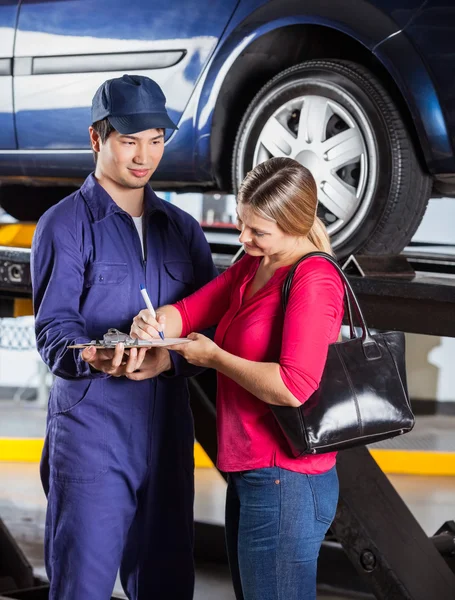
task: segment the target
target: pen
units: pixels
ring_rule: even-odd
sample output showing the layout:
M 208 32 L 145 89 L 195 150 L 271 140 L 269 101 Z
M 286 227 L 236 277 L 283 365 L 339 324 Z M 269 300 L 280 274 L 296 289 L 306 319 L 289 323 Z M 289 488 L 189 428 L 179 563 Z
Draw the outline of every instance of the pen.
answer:
M 141 293 L 143 297 L 145 304 L 147 308 L 155 319 L 156 319 L 156 313 L 154 309 L 146 289 L 144 285 L 141 284 L 140 287 Z M 164 341 L 164 333 L 161 331 L 159 331 L 160 338 Z

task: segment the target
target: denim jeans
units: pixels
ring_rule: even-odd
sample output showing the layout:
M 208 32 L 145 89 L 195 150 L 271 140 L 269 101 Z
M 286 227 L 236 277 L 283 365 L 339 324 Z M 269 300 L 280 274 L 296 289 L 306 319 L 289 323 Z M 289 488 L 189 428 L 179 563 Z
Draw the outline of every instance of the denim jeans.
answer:
M 230 568 L 237 600 L 316 600 L 316 582 L 317 560 L 322 541 L 335 515 L 339 489 L 336 468 L 319 475 L 307 475 L 275 467 L 229 473 L 226 506 L 226 538 Z

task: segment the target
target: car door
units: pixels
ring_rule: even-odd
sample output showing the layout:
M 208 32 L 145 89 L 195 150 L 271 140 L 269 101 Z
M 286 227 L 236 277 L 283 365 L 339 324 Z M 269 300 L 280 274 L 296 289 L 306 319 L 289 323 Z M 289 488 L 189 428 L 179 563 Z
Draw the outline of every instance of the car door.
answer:
M 173 0 L 167 3 L 147 0 L 22 0 L 19 16 L 15 47 L 14 70 L 14 95 L 18 146 L 20 150 L 42 149 L 46 151 L 87 149 L 91 99 L 97 88 L 104 80 L 122 75 L 127 72 L 150 76 L 161 85 L 166 95 L 171 118 L 178 122 L 194 88 L 195 84 L 237 4 L 237 0 Z
M 1 3 L 0 8 L 0 29 L 1 33 L 0 38 L 0 149 L 16 149 L 16 140 L 14 130 L 12 76 L 12 64 L 14 37 L 18 6 L 18 0 L 6 0 Z

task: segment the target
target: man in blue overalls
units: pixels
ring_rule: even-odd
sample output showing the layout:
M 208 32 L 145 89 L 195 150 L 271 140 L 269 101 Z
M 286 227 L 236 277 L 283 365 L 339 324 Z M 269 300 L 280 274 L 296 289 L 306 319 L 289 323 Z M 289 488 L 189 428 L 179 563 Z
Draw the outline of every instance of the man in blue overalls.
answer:
M 79 190 L 49 210 L 38 222 L 32 249 L 32 273 L 38 351 L 56 377 L 50 396 L 46 441 L 41 466 L 42 483 L 48 498 L 45 545 L 51 600 L 109 600 L 119 567 L 123 587 L 131 600 L 190 600 L 193 596 L 193 424 L 185 378 L 196 371 L 178 356 L 159 348 L 147 353 L 147 362 L 155 367 L 156 377 L 138 382 L 129 380 L 127 375 L 138 367 L 144 357 L 132 350 L 128 359 L 120 346 L 117 351 L 67 350 L 67 346 L 101 337 L 111 326 L 128 333 L 134 316 L 144 307 L 139 284 L 145 284 L 155 307 L 178 300 L 210 281 L 216 274 L 209 247 L 197 222 L 182 210 L 158 198 L 147 183 L 160 161 L 164 148 L 164 129 L 176 128 L 166 112 L 164 94 L 156 83 L 145 77 L 127 75 L 103 83 L 93 99 L 90 135 L 97 166 Z

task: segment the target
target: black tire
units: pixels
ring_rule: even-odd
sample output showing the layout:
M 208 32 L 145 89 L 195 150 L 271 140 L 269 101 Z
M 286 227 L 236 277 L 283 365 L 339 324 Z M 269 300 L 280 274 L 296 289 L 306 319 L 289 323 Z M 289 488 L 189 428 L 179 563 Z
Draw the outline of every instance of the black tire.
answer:
M 400 112 L 389 94 L 375 75 L 359 64 L 340 60 L 310 60 L 281 72 L 261 89 L 249 106 L 240 125 L 233 151 L 233 183 L 236 192 L 245 174 L 254 167 L 254 157 L 257 144 L 266 124 L 273 115 L 297 98 L 313 96 L 326 99 L 346 112 L 352 119 L 353 130 L 359 131 L 359 139 L 364 136 L 366 160 L 359 164 L 368 165 L 369 171 L 364 166 L 363 195 L 358 196 L 359 204 L 349 221 L 338 219 L 338 230 L 333 226 L 331 234 L 333 247 L 339 258 L 355 253 L 370 254 L 393 254 L 401 252 L 411 239 L 423 217 L 432 190 L 432 180 L 422 167 Z M 348 165 L 356 175 L 355 166 Z

